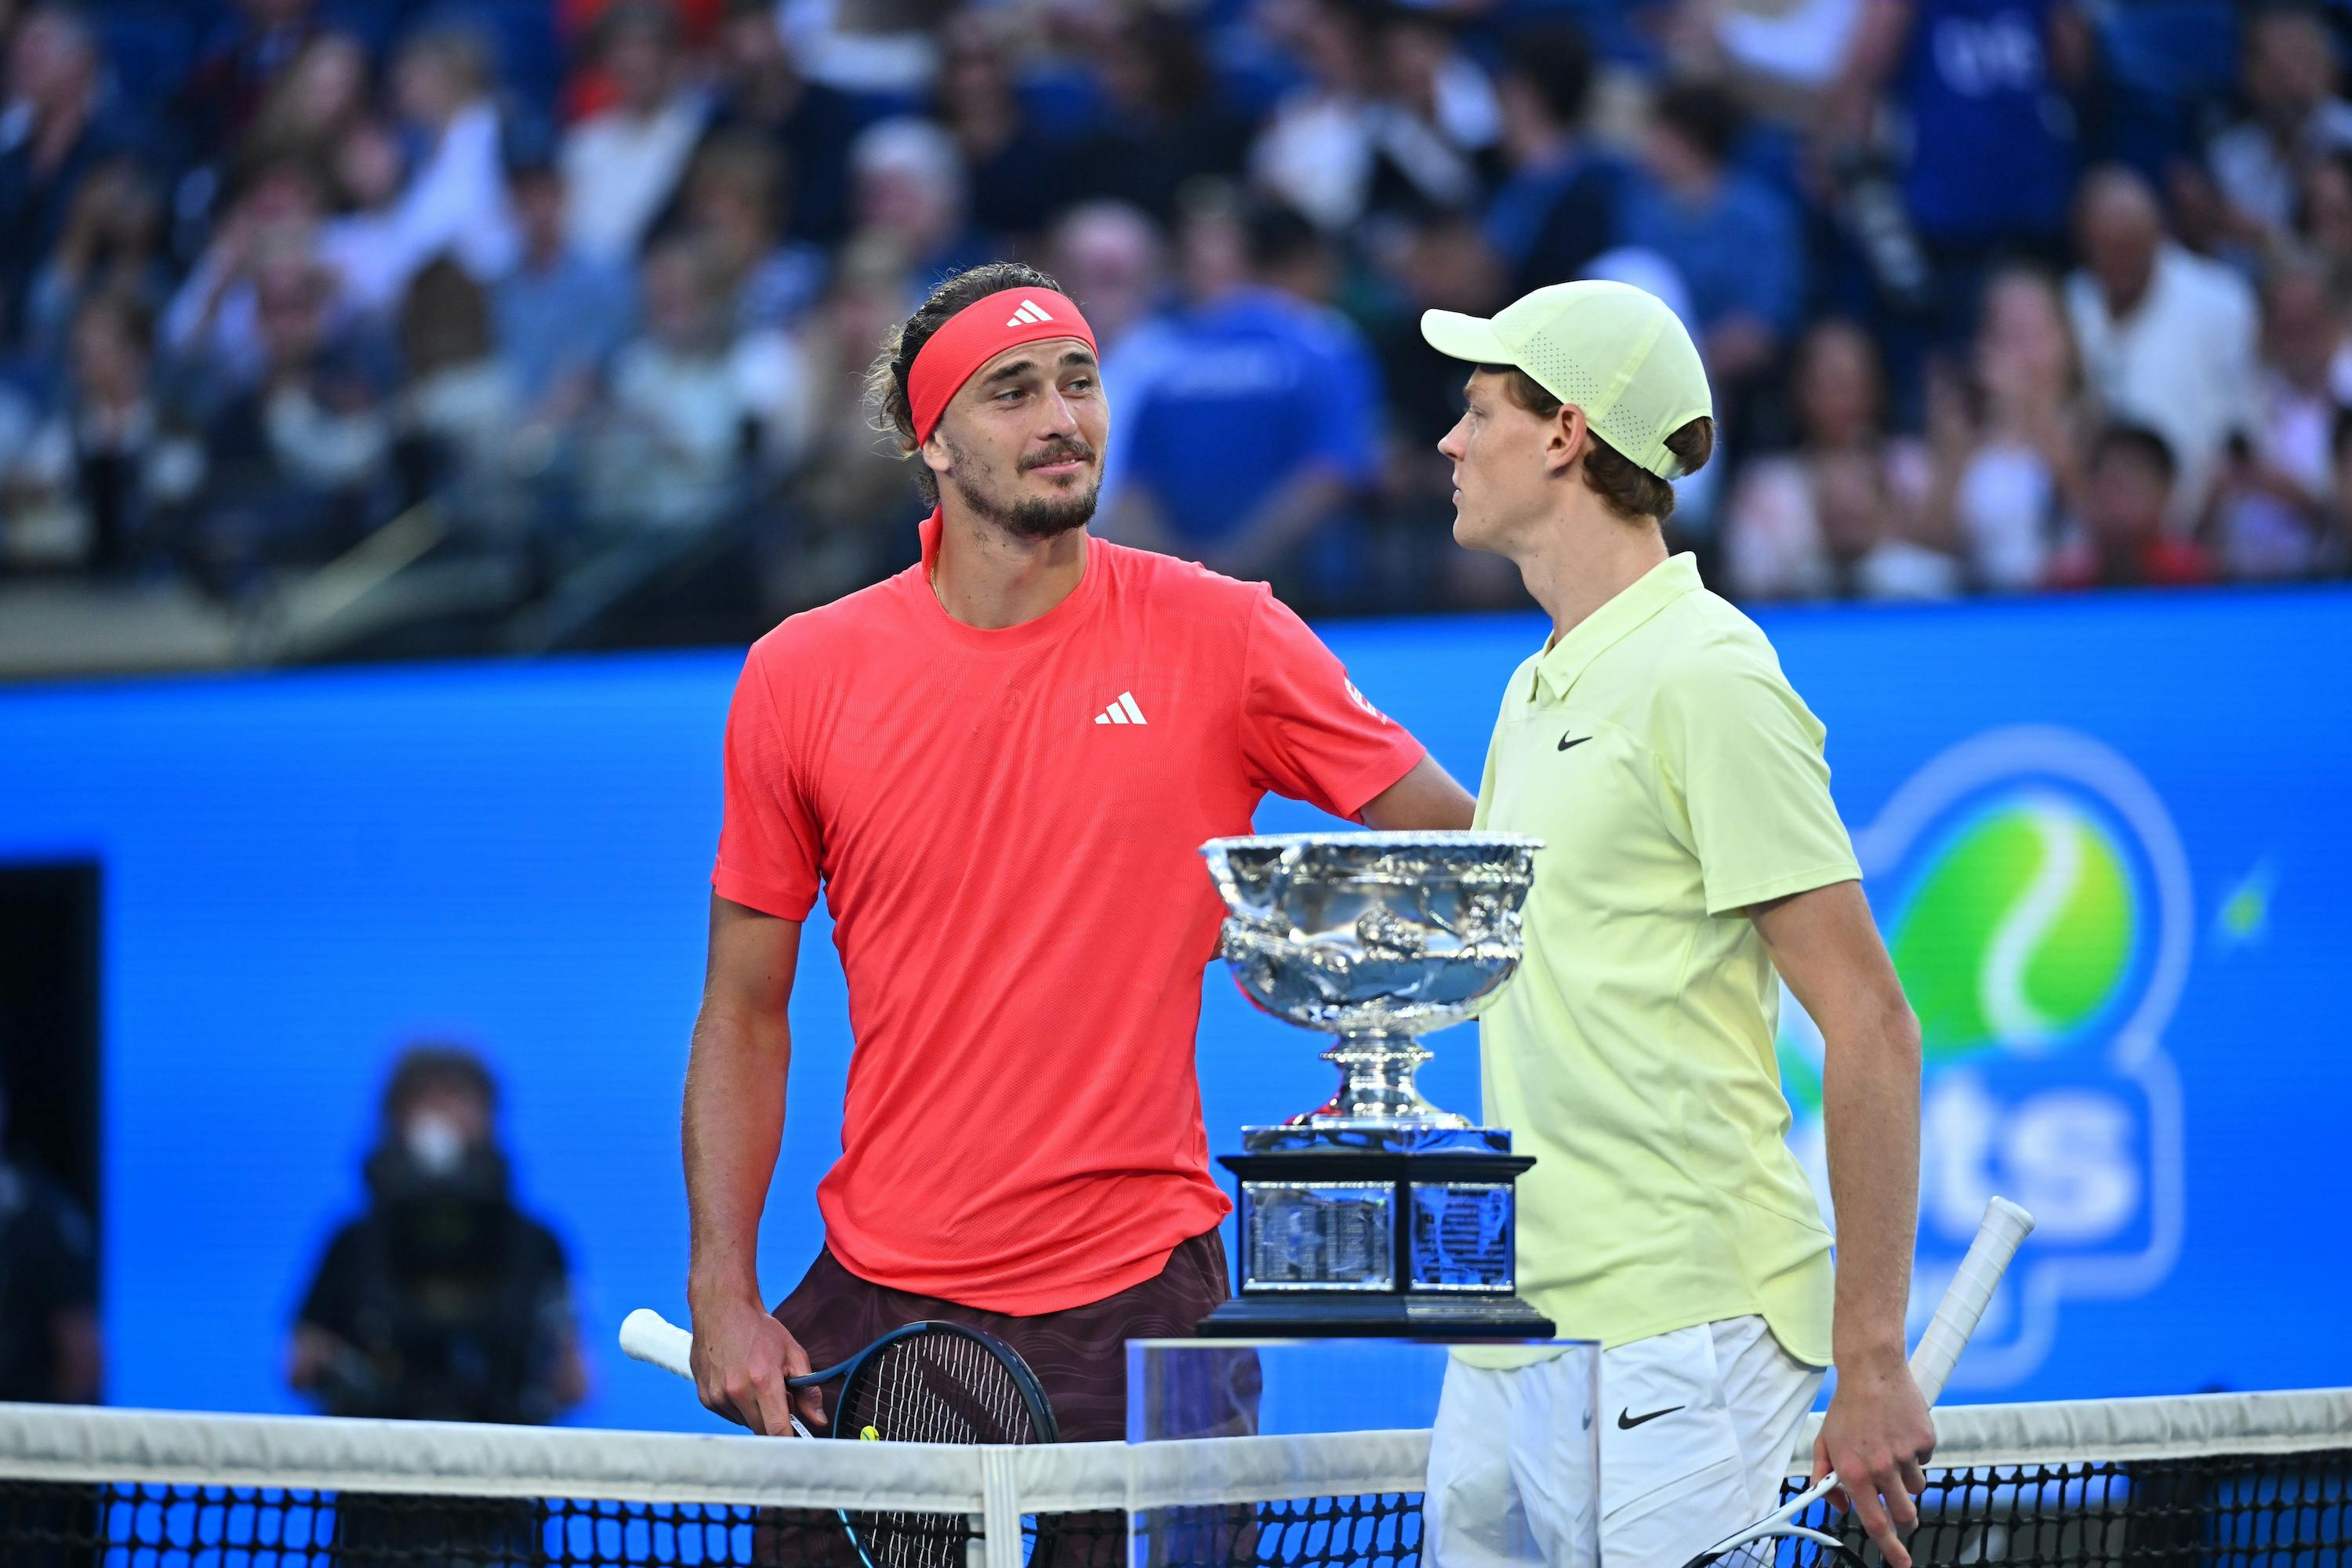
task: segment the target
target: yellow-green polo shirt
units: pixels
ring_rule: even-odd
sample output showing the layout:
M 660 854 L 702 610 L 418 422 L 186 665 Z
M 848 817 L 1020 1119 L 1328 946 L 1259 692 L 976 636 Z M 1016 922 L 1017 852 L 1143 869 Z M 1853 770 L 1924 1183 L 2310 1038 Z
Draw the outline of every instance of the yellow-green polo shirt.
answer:
M 1774 1056 L 1780 984 L 1747 907 L 1861 875 L 1828 789 L 1823 728 L 1786 681 L 1770 644 L 1747 616 L 1705 588 L 1686 553 L 1658 565 L 1515 672 L 1502 704 L 1479 792 L 1476 826 L 1542 837 L 1524 915 L 1525 955 L 1517 973 L 1480 1016 L 1486 1115 L 1538 1162 L 1518 1182 L 1517 1288 L 1565 1335 L 1620 1344 L 1696 1324 L 1759 1313 L 1791 1355 L 1816 1365 L 1831 1362 L 1832 1243 L 1808 1181 L 1784 1142 L 1790 1121 Z M 1463 1352 L 1485 1364 L 1515 1364 L 1524 1353 Z

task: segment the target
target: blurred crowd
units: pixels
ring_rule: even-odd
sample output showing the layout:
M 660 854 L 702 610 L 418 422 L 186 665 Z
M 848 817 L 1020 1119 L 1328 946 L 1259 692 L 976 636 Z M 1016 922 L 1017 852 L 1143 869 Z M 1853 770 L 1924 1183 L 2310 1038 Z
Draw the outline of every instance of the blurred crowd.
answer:
M 510 609 L 583 573 L 656 583 L 676 629 L 729 637 L 889 573 L 914 556 L 915 491 L 870 426 L 858 384 L 884 333 L 947 270 L 1003 256 L 1045 266 L 1088 311 L 1115 411 L 1100 530 L 1275 583 L 1307 609 L 1374 613 L 1520 602 L 1509 571 L 1451 547 L 1448 466 L 1433 446 L 1459 412 L 1460 369 L 1419 342 L 1423 308 L 1487 311 L 1537 284 L 1601 275 L 1653 288 L 1690 322 L 1717 383 L 1720 458 L 1682 487 L 1675 539 L 1738 599 L 1937 599 L 1973 593 L 2316 578 L 2352 565 L 2352 113 L 2336 67 L 2352 7 L 2191 0 L 0 0 L 0 574 L 189 583 L 230 605 L 337 560 L 457 555 L 508 562 Z

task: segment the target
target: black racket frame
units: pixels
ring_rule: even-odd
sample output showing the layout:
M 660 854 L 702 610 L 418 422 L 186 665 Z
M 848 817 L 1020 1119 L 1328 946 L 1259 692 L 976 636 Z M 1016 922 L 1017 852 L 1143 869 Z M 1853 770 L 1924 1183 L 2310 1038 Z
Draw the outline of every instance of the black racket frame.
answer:
M 983 1331 L 953 1321 L 931 1320 L 909 1322 L 877 1338 L 847 1359 L 833 1366 L 787 1379 L 788 1387 L 797 1389 L 822 1384 L 839 1377 L 843 1385 L 835 1402 L 836 1410 L 849 1407 L 858 1379 L 883 1352 L 909 1339 L 937 1335 L 961 1338 L 973 1343 L 1007 1372 L 1037 1434 L 1034 1442 L 1058 1442 L 1058 1426 L 1041 1383 L 1017 1352 L 1005 1342 Z M 829 1435 L 835 1438 L 856 1437 L 845 1422 L 835 1421 Z

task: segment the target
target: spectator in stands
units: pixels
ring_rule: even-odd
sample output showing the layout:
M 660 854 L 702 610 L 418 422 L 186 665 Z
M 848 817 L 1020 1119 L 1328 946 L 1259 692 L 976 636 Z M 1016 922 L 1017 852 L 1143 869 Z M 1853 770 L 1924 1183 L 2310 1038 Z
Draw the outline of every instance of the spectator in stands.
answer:
M 1394 96 L 1388 30 L 1394 24 L 1377 0 L 1299 0 L 1276 14 L 1285 24 L 1281 39 L 1306 70 L 1307 82 L 1283 100 L 1253 149 L 1250 166 L 1256 181 L 1330 236 L 1349 235 L 1370 212 L 1393 212 L 1421 205 L 1463 206 L 1477 195 L 1475 172 L 1462 150 L 1449 142 L 1444 131 Z
M 143 303 L 127 295 L 98 294 L 77 311 L 70 331 L 71 396 L 61 419 L 60 437 L 70 453 L 74 497 L 85 564 L 99 574 L 122 574 L 143 563 L 164 544 L 181 510 L 192 500 L 205 469 L 202 447 L 159 397 L 152 383 L 152 317 Z
M 2352 149 L 2352 105 L 2337 95 L 2338 73 L 2334 39 L 2318 8 L 2304 0 L 2263 0 L 2250 8 L 2243 30 L 2242 89 L 2250 117 L 2215 136 L 2208 153 L 2208 167 L 2244 240 L 2266 247 L 2286 236 L 2293 223 L 2298 188 L 2315 166 L 2335 153 Z
M 2095 35 L 2095 58 L 2090 75 L 2077 99 L 2083 112 L 2083 153 L 2089 163 L 2116 162 L 2158 182 L 2193 169 L 2201 159 L 2217 111 L 2229 99 L 2240 74 L 2242 0 L 2164 0 L 2160 5 L 2093 3 L 2083 7 Z
M 581 251 L 605 259 L 632 258 L 674 194 L 702 132 L 709 108 L 688 79 L 676 16 L 667 7 L 643 0 L 621 0 L 604 13 L 596 29 L 599 58 L 615 89 L 615 102 L 575 124 L 564 138 L 561 156 L 570 203 L 566 218 L 572 241 Z
M 1164 224 L 1175 216 L 1180 192 L 1192 180 L 1238 175 L 1246 162 L 1253 130 L 1245 117 L 1220 96 L 1197 27 L 1180 16 L 1158 8 L 1139 7 L 1124 14 L 1096 64 L 1105 100 L 1095 127 L 1069 153 L 1074 191 L 1129 203 Z
M 1942 277 L 1952 327 L 1962 327 L 1983 271 L 2002 255 L 2059 260 L 2077 156 L 2074 118 L 2064 95 L 2089 69 L 2092 42 L 2085 9 L 2074 0 L 1874 0 L 1864 7 L 1846 63 L 1824 109 L 1831 157 L 1860 155 L 1880 142 L 1875 125 L 1883 103 L 1897 110 L 1902 197 L 1911 223 Z
M 688 236 L 656 243 L 642 267 L 644 331 L 621 350 L 614 363 L 606 419 L 593 451 L 589 511 L 609 531 L 704 527 L 725 516 L 736 500 L 735 483 L 744 459 L 758 449 L 762 414 L 738 370 L 724 262 L 706 243 Z
M 1169 339 L 1168 313 L 1175 302 L 1169 290 L 1167 248 L 1160 229 L 1139 210 L 1116 201 L 1099 200 L 1070 209 L 1055 226 L 1049 251 L 1054 274 L 1087 313 L 1095 333 L 1106 386 L 1141 387 Z M 1122 479 L 1136 400 L 1111 398 L 1100 497 L 1115 497 Z
M 389 321 L 411 272 L 419 265 L 397 241 L 398 212 L 407 174 L 407 154 L 396 125 L 373 115 L 362 119 L 327 151 L 322 162 L 329 174 L 331 213 L 318 225 L 314 251 L 333 277 L 338 310 L 375 327 Z
M 1884 393 L 1876 351 L 1870 337 L 1854 322 L 1831 319 L 1810 329 L 1798 347 L 1793 387 L 1801 443 L 1794 452 L 1750 460 L 1734 485 L 1724 523 L 1724 566 L 1735 595 L 1750 599 L 1817 598 L 1917 599 L 1948 596 L 1960 585 L 1957 565 L 1949 557 L 1917 542 L 1928 476 L 1925 456 L 1913 442 L 1889 437 L 1884 429 Z
M 1816 122 L 1822 103 L 1849 65 L 1854 40 L 1869 5 L 1864 0 L 1684 0 L 1673 8 L 1665 32 L 1674 75 L 1721 81 L 1753 115 L 1794 127 Z
M 289 1348 L 288 1382 L 331 1414 L 360 1416 L 515 1423 L 546 1423 L 579 1403 L 587 1391 L 563 1247 L 551 1230 L 517 1206 L 496 1126 L 499 1093 L 488 1070 L 472 1051 L 436 1043 L 412 1047 L 397 1061 L 383 1096 L 380 1135 L 364 1165 L 370 1207 L 336 1230 L 302 1298 Z
M 2256 418 L 2255 362 L 2258 314 L 2252 292 L 2231 268 L 2191 254 L 2168 238 L 2155 194 L 2138 174 L 2111 166 L 2086 176 L 2078 203 L 2078 244 L 2084 264 L 2064 284 L 2068 313 L 2095 401 L 2108 419 L 2147 424 L 2163 435 L 2178 481 L 2168 487 L 2180 522 L 2202 514 L 2220 458 L 2231 437 L 2248 435 Z
M 440 255 L 451 255 L 479 280 L 495 278 L 512 268 L 518 247 L 503 174 L 499 118 L 484 97 L 479 50 L 469 35 L 445 33 L 418 37 L 404 48 L 395 80 L 406 126 L 366 117 L 344 132 L 334 151 L 333 168 L 345 211 L 324 221 L 318 239 L 320 257 L 335 273 L 341 308 L 387 325 L 415 272 Z M 404 142 L 422 149 L 413 171 Z
M 1307 547 L 1377 479 L 1380 382 L 1375 363 L 1350 325 L 1323 304 L 1332 285 L 1326 242 L 1298 213 L 1265 202 L 1243 214 L 1206 208 L 1188 216 L 1185 243 L 1192 303 L 1170 323 L 1138 385 L 1108 386 L 1111 400 L 1132 402 L 1120 487 L 1105 524 L 1106 536 L 1192 558 L 1237 578 L 1281 577 L 1309 596 L 1331 586 L 1327 574 L 1347 566 L 1306 561 Z M 1237 245 L 1245 259 L 1246 276 L 1230 282 L 1229 254 Z
M 575 121 L 604 111 L 625 95 L 608 58 L 595 47 L 610 16 L 635 0 L 548 0 L 541 7 L 553 11 L 557 36 L 569 46 L 575 58 L 561 96 L 560 113 L 564 120 Z M 698 52 L 713 43 L 728 0 L 655 0 L 675 19 L 677 42 L 687 52 Z
M 79 565 L 87 543 L 74 503 L 70 442 L 61 421 L 50 416 L 44 399 L 9 378 L 0 378 L 0 574 L 13 569 L 51 571 Z
M 1003 35 L 1003 20 L 993 11 L 966 10 L 956 14 L 946 28 L 929 115 L 952 135 L 967 174 L 972 220 L 979 227 L 1017 247 L 1041 235 L 1052 212 L 1067 198 L 1068 165 L 1062 147 L 1038 125 L 1019 93 Z
M 2297 232 L 2339 295 L 2352 290 L 2352 150 L 2315 161 L 2305 174 L 2300 191 Z
M 1510 297 L 1498 258 L 1472 214 L 1433 212 L 1407 228 L 1391 270 L 1399 291 L 1398 308 L 1387 313 L 1370 335 L 1387 396 L 1380 510 L 1375 542 L 1385 580 L 1403 585 L 1397 596 L 1403 603 L 1464 607 L 1521 606 L 1528 599 L 1517 568 L 1503 556 L 1455 547 L 1451 531 L 1454 512 L 1453 463 L 1436 446 L 1461 418 L 1466 374 L 1464 363 L 1433 350 L 1419 328 L 1423 310 L 1443 309 L 1485 319 Z
M 1717 385 L 1748 382 L 1765 372 L 1799 326 L 1804 285 L 1801 234 L 1790 200 L 1758 178 L 1732 167 L 1729 160 L 1741 131 L 1739 111 L 1726 93 L 1709 85 L 1671 87 L 1660 97 L 1643 146 L 1643 170 L 1627 186 L 1623 223 L 1625 242 L 1658 254 L 1682 276 L 1696 311 L 1695 334 Z
M 241 142 L 238 154 L 245 160 L 272 160 L 317 154 L 320 149 L 336 146 L 368 116 L 371 63 L 363 44 L 354 36 L 341 31 L 314 34 L 274 81 Z
M 849 220 L 848 155 L 864 116 L 848 95 L 803 77 L 788 45 L 773 0 L 730 0 L 719 38 L 718 95 L 708 132 L 710 137 L 756 135 L 782 153 L 791 191 L 778 194 L 791 213 L 789 231 L 794 238 L 828 246 L 845 237 Z
M 98 1312 L 98 1257 L 89 1219 L 58 1183 L 29 1160 L 0 1151 L 0 1401 L 88 1404 L 99 1400 L 102 1378 L 103 1352 Z M 0 1095 L 0 1130 L 5 1130 L 7 1104 Z
M 1499 258 L 1486 243 L 1480 225 L 1467 213 L 1433 212 L 1407 230 L 1391 270 L 1399 291 L 1398 306 L 1371 335 L 1387 395 L 1392 482 L 1400 462 L 1412 477 L 1404 490 L 1419 500 L 1451 503 L 1453 463 L 1434 447 L 1461 418 L 1465 379 L 1460 361 L 1431 348 L 1420 330 L 1422 312 L 1433 309 L 1485 317 L 1510 298 Z M 1447 544 L 1448 556 L 1473 554 Z
M 446 255 L 425 266 L 409 283 L 399 311 L 398 332 L 405 375 L 394 411 L 404 504 L 437 495 L 461 520 L 478 524 L 509 522 L 516 503 L 514 436 L 523 413 L 522 395 L 511 365 L 496 355 L 488 293 L 465 268 Z
M 258 258 L 264 254 L 315 253 L 325 205 L 325 194 L 307 160 L 289 156 L 256 166 L 232 197 L 206 247 L 172 300 L 163 320 L 163 338 L 169 353 L 183 367 L 196 402 L 205 405 L 251 383 L 263 371 L 265 352 L 257 314 L 253 283 Z
M 500 117 L 492 98 L 493 82 L 482 41 L 471 32 L 451 27 L 420 33 L 404 44 L 394 64 L 394 94 L 399 116 L 420 150 L 384 240 L 401 255 L 408 275 L 446 251 L 479 281 L 488 281 L 510 269 L 516 259 L 516 236 L 502 174 L 503 140 Z
M 569 207 L 563 171 L 552 159 L 526 149 L 512 159 L 509 177 L 520 239 L 519 266 L 495 285 L 493 302 L 499 352 L 513 372 L 520 395 L 534 418 L 565 426 L 584 407 L 604 366 L 634 331 L 636 307 L 635 279 L 627 266 L 573 246 L 563 216 Z
M 81 183 L 112 158 L 127 141 L 121 128 L 103 121 L 99 109 L 102 58 L 86 22 L 62 6 L 47 5 L 33 10 L 19 24 L 8 48 L 5 82 L 8 114 L 0 121 L 0 230 L 8 239 L 0 248 L 0 343 L 16 342 L 25 327 L 25 305 L 39 263 L 51 254 L 65 231 Z
M 842 0 L 837 4 L 791 6 L 785 16 L 795 47 L 812 77 L 859 96 L 898 104 L 921 100 L 937 74 L 939 35 L 959 7 L 960 0 Z
M 974 226 L 970 215 L 969 184 L 960 153 L 950 134 L 926 119 L 902 117 L 881 121 L 861 132 L 851 151 L 853 212 L 858 237 L 892 249 L 908 258 L 912 279 L 917 285 L 983 263 L 995 253 L 995 245 Z
M 1425 429 L 1452 416 L 1456 379 L 1406 327 L 1424 305 L 1472 311 L 1562 277 L 1605 274 L 1690 298 L 1733 457 L 1678 489 L 1676 547 L 1717 549 L 1737 487 L 1758 591 L 1816 594 L 2034 588 L 2086 549 L 2091 435 L 2107 421 L 2157 429 L 2176 464 L 2167 538 L 2194 541 L 2231 578 L 2299 577 L 2347 565 L 2331 436 L 2352 378 L 2336 317 L 2352 294 L 2352 115 L 2333 56 L 2352 0 L 1255 0 L 1255 11 L 1074 0 L 1034 35 L 1011 12 L 929 0 L 1 0 L 0 558 L 48 570 L 161 572 L 182 543 L 214 573 L 320 556 L 492 457 L 475 444 L 511 396 L 506 469 L 526 471 L 560 538 L 583 480 L 618 475 L 593 518 L 705 519 L 780 485 L 761 544 L 776 606 L 830 599 L 908 549 L 887 465 L 868 465 L 848 395 L 874 321 L 900 318 L 929 279 L 1025 244 L 1049 255 L 1092 314 L 1113 394 L 1103 519 L 1345 609 L 1519 601 L 1518 587 L 1412 565 L 1413 534 L 1444 510 Z M 1265 270 L 1213 188 L 1252 172 L 1324 240 Z M 509 105 L 551 101 L 557 34 L 579 45 L 562 133 L 509 139 Z M 1822 308 L 1869 310 L 1879 324 L 1862 372 L 1838 328 L 1790 351 Z M 1228 482 L 1179 432 L 1219 433 L 1254 408 Z M 1328 397 L 1244 394 L 1244 366 L 1328 378 Z M 2015 254 L 2055 265 L 2063 203 L 2075 214 L 2078 269 L 2054 289 Z M 618 458 L 642 440 L 681 477 L 677 500 Z M 168 146 L 136 138 L 133 93 L 175 116 Z M 662 328 L 639 322 L 640 278 L 667 279 Z M 2101 167 L 2074 184 L 2077 157 L 2123 156 L 2144 173 Z M 1881 278 L 1875 302 L 1853 298 L 1857 260 Z M 1342 295 L 1372 350 L 1323 310 Z M 1610 70 L 1589 135 L 1596 49 Z
M 164 252 L 163 199 L 152 174 L 137 157 L 124 153 L 94 168 L 78 190 L 57 247 L 34 275 L 26 304 L 26 338 L 37 353 L 53 353 L 62 345 L 84 302 L 104 295 L 136 300 L 152 313 L 168 299 L 172 280 Z
M 1619 224 L 1618 208 L 1624 171 L 1612 157 L 1585 142 L 1582 130 L 1592 74 L 1590 47 L 1581 33 L 1571 27 L 1551 25 L 1529 29 L 1511 38 L 1497 81 L 1506 175 L 1485 210 L 1484 233 L 1509 279 L 1503 293 L 1515 298 L 1538 287 L 1583 277 L 1591 258 L 1615 244 Z
M 682 207 L 687 226 L 708 243 L 728 273 L 737 327 L 745 331 L 792 327 L 823 292 L 827 265 L 824 251 L 803 241 L 786 240 L 781 206 L 786 181 L 781 155 L 769 142 L 746 133 L 707 139 L 688 176 Z
M 253 268 L 254 309 L 262 360 L 258 381 L 221 410 L 205 433 L 210 471 L 196 549 L 200 569 L 216 590 L 236 593 L 256 585 L 256 569 L 273 562 L 318 561 L 351 545 L 378 521 L 391 433 L 383 400 L 387 377 L 359 340 L 336 329 L 332 317 L 333 281 L 329 272 L 297 239 L 289 247 L 265 250 Z
M 1458 189 L 1439 178 L 1433 160 L 1428 170 L 1404 169 L 1416 190 L 1401 206 L 1408 214 L 1433 201 L 1457 207 L 1472 206 L 1502 167 L 1502 116 L 1496 91 L 1487 72 L 1459 42 L 1454 23 L 1430 8 L 1399 4 L 1388 11 L 1381 33 L 1381 70 L 1389 114 L 1402 117 L 1411 127 L 1433 132 L 1444 148 L 1460 159 L 1471 176 L 1471 184 Z
M 1048 240 L 1049 271 L 1084 311 L 1107 366 L 1131 331 L 1162 307 L 1167 286 L 1165 247 L 1160 230 L 1142 210 L 1118 201 L 1097 200 L 1066 209 L 1055 225 Z
M 2153 427 L 2126 423 L 2108 426 L 2095 440 L 2089 460 L 2083 516 L 2073 535 L 2053 562 L 2048 585 L 2058 589 L 2193 585 L 2215 581 L 2215 571 L 2205 552 L 2193 543 L 2169 535 L 2168 515 L 2176 510 L 2172 493 L 2179 473 L 2168 441 Z
M 177 117 L 196 152 L 209 154 L 230 148 L 246 133 L 281 75 L 320 32 L 313 0 L 237 0 L 183 86 L 177 103 Z
M 2352 407 L 2338 407 L 2330 433 L 2330 483 L 2325 529 L 2313 567 L 2316 575 L 2339 578 L 2352 574 Z
M 1961 556 L 1976 586 L 2003 592 L 2029 592 L 2042 584 L 2063 520 L 2080 509 L 2081 461 L 2091 429 L 2077 359 L 2058 289 L 2049 275 L 2032 266 L 2015 265 L 1994 274 L 1984 295 L 1975 340 L 1963 374 L 1931 377 L 1927 404 L 1935 468 L 1925 534 Z
M 2273 268 L 2263 287 L 2263 363 L 2257 424 L 2250 440 L 2232 444 L 2221 466 L 2221 481 L 2213 510 L 2211 541 L 2220 569 L 2235 581 L 2302 578 L 2315 571 L 2326 530 L 2338 374 L 2344 366 L 2344 325 L 2326 274 L 2306 260 L 2290 259 Z
M 903 259 L 888 245 L 866 239 L 851 245 L 839 255 L 826 296 L 799 335 L 813 415 L 806 444 L 806 459 L 794 489 L 793 527 L 769 535 L 766 601 L 779 616 L 822 604 L 912 563 L 919 556 L 917 524 L 924 509 L 895 464 L 872 461 L 876 434 L 864 394 L 876 347 L 904 316 L 904 301 L 912 291 Z

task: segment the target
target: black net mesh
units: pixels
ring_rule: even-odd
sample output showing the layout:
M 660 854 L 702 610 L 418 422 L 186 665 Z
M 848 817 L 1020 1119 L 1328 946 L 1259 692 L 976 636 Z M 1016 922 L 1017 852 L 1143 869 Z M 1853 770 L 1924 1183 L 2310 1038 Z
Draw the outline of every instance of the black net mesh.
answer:
M 1917 1568 L 1963 1564 L 2006 1564 L 2042 1568 L 2352 1568 L 2352 1433 L 2343 1446 L 2287 1454 L 1931 1469 L 1918 1526 L 1906 1543 Z M 1798 1521 L 1843 1542 L 1844 1553 L 1798 1537 L 1754 1542 L 1716 1561 L 1724 1564 L 1803 1568 L 1817 1564 L 1882 1561 L 1852 1519 L 1817 1504 Z
M 961 1568 L 982 1536 L 978 1521 L 964 1515 L 710 1505 L 454 1498 L 236 1488 L 101 1485 L 0 1480 L 0 1568 L 317 1568 L 382 1563 L 386 1568 L 489 1568 L 536 1563 L 553 1568 Z M 1339 1563 L 1402 1568 L 1419 1562 L 1419 1496 L 1385 1495 L 1156 1510 L 1137 1520 L 1140 1563 L 1238 1567 Z M 1128 1518 L 1116 1510 L 1025 1518 L 1024 1552 L 1033 1568 L 1114 1568 L 1128 1561 Z
M 582 1568 L 754 1564 L 775 1568 L 872 1563 L 878 1568 L 961 1563 L 979 1532 L 975 1522 L 961 1515 L 862 1514 L 823 1509 L 460 1498 L 246 1489 L 0 1481 L 0 1568 L 300 1568 L 383 1563 L 387 1568 L 492 1568 L 503 1564 L 578 1565 Z
M 766 1568 L 960 1568 L 977 1560 L 981 1524 L 971 1514 L 849 1514 L 835 1509 L 489 1499 L 245 1488 L 0 1480 L 0 1568 L 299 1568 L 379 1564 L 391 1568 L 478 1568 L 533 1564 L 605 1568 L 747 1564 Z M 1976 1563 L 2098 1568 L 2352 1568 L 2352 1436 L 2304 1452 L 1935 1469 L 1910 1550 L 1922 1568 Z M 1349 1565 L 1352 1568 L 1415 1568 L 1423 1561 L 1420 1496 L 1395 1492 L 1252 1504 L 1183 1505 L 1135 1515 L 1135 1554 L 1129 1556 L 1128 1517 L 1115 1511 L 1049 1514 L 1024 1521 L 1024 1553 L 1032 1568 Z M 1879 1559 L 1848 1519 L 1818 1507 L 1803 1521 L 1847 1542 L 1850 1558 L 1804 1540 L 1769 1542 L 1731 1561 L 1789 1566 Z

